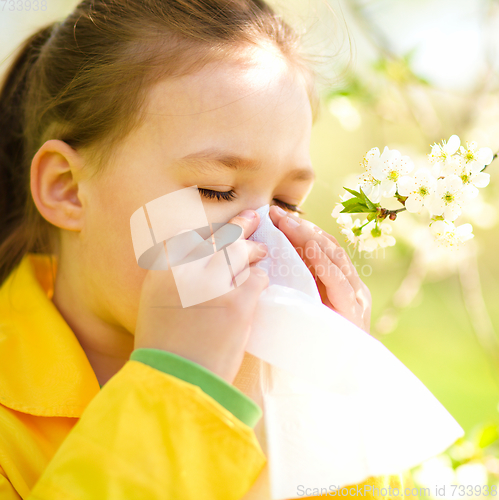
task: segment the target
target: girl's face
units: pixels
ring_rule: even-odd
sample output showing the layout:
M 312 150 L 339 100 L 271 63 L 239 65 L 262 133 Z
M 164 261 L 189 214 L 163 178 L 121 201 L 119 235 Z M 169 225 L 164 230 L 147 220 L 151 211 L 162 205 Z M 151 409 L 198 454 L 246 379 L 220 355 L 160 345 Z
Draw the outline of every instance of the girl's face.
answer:
M 226 222 L 245 209 L 256 209 L 266 204 L 278 204 L 284 208 L 301 204 L 312 187 L 313 175 L 309 153 L 312 117 L 308 96 L 302 79 L 276 54 L 260 49 L 243 61 L 230 59 L 209 64 L 197 73 L 160 82 L 152 89 L 147 104 L 147 114 L 143 125 L 128 136 L 117 149 L 112 162 L 102 173 L 91 179 L 82 178 L 78 183 L 78 196 L 82 209 L 81 231 L 75 232 L 64 231 L 60 266 L 77 266 L 72 275 L 84 281 L 88 304 L 101 319 L 134 332 L 142 281 L 147 271 L 137 266 L 130 231 L 130 217 L 139 207 L 167 193 L 195 185 L 199 188 L 209 222 Z M 186 208 L 179 205 L 178 212 Z

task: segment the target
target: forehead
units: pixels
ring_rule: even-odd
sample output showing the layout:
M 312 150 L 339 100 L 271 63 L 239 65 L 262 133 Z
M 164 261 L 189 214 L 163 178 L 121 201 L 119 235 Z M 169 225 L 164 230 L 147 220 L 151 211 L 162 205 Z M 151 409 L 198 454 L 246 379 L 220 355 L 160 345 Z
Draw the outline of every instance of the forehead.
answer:
M 180 147 L 186 142 L 186 136 L 196 140 L 199 149 L 213 146 L 214 139 L 220 147 L 236 145 L 241 153 L 251 155 L 255 148 L 273 145 L 273 149 L 305 146 L 308 141 L 312 124 L 312 114 L 304 80 L 300 73 L 291 68 L 288 62 L 274 50 L 258 48 L 234 58 L 230 57 L 207 64 L 197 72 L 174 79 L 167 79 L 158 83 L 151 89 L 146 108 L 146 118 L 152 132 Z

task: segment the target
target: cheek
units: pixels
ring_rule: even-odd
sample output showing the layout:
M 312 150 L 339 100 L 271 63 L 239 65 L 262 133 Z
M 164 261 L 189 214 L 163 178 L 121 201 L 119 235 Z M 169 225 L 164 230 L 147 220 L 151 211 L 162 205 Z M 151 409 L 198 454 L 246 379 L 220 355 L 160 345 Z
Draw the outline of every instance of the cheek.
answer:
M 207 218 L 209 223 L 226 223 L 233 217 L 239 213 L 238 207 L 239 203 L 235 202 L 220 202 L 214 201 L 205 203 L 203 200 L 203 204 Z
M 80 236 L 82 244 L 82 258 L 85 263 L 84 268 L 88 274 L 87 280 L 91 288 L 90 292 L 95 296 L 94 308 L 104 320 L 121 326 L 133 334 L 135 326 L 142 283 L 147 271 L 137 266 L 130 230 L 130 216 L 133 211 L 134 203 L 123 196 L 116 196 L 94 197 L 88 205 L 85 216 L 85 224 Z

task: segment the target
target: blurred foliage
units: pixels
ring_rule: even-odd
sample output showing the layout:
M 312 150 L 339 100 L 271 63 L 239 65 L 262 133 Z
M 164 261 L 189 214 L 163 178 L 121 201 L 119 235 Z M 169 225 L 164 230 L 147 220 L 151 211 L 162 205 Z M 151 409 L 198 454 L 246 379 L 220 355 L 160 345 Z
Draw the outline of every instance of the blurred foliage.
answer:
M 398 58 L 382 56 L 377 59 L 367 68 L 371 70 L 371 76 L 377 77 L 368 80 L 358 74 L 351 72 L 347 73 L 344 80 L 337 88 L 329 89 L 325 92 L 326 99 L 330 101 L 339 96 L 347 97 L 367 106 L 372 105 L 379 100 L 383 87 L 390 83 L 403 86 L 410 84 L 418 84 L 426 86 L 430 83 L 424 78 L 415 74 L 411 66 L 411 62 L 415 52 L 414 50 Z
M 452 497 L 449 493 L 454 489 L 454 496 L 464 496 L 478 498 L 491 496 L 496 497 L 499 493 L 499 427 L 496 423 L 487 423 L 475 427 L 467 436 L 459 439 L 444 453 L 423 463 L 413 471 L 413 477 L 416 485 L 421 488 L 429 488 L 432 498 L 440 498 L 433 494 L 437 487 L 447 486 L 447 498 Z M 464 495 L 458 491 L 452 485 L 465 485 Z M 471 491 L 466 491 L 469 486 Z
M 489 170 L 492 184 L 485 189 L 482 211 L 473 215 L 475 238 L 465 251 L 452 255 L 427 254 L 427 243 L 410 214 L 401 214 L 395 224 L 399 229 L 396 246 L 371 255 L 360 255 L 349 247 L 348 252 L 361 276 L 373 293 L 373 332 L 431 391 L 465 429 L 466 435 L 440 456 L 416 469 L 415 478 L 431 475 L 429 471 L 433 467 L 443 483 L 445 474 L 457 485 L 464 478 L 471 481 L 486 475 L 489 485 L 499 484 L 499 357 L 499 340 L 494 326 L 499 324 L 499 261 L 496 250 L 499 244 L 496 225 L 499 196 L 499 165 L 494 163 Z M 399 50 L 386 20 L 391 11 L 399 13 L 419 7 L 429 9 L 446 0 L 368 0 L 346 0 L 335 3 L 331 0 L 331 6 L 343 13 L 351 42 L 357 51 L 354 62 L 338 58 L 337 72 L 341 77 L 324 90 L 322 114 L 313 131 L 311 153 L 318 179 L 304 206 L 306 216 L 342 241 L 342 236 L 330 214 L 343 191 L 342 186 L 355 186 L 354 175 L 363 172 L 360 164 L 365 153 L 374 146 L 396 148 L 416 161 L 424 161 L 430 145 L 457 133 L 464 141 L 476 140 L 480 145 L 499 150 L 499 63 L 490 55 L 499 56 L 499 38 L 486 39 L 489 33 L 499 33 L 499 11 L 497 0 L 477 0 L 445 4 L 449 11 L 441 29 L 450 30 L 460 8 L 467 9 L 472 2 L 480 14 L 480 32 L 483 37 L 483 66 L 475 66 L 474 84 L 451 89 L 440 86 L 427 74 L 422 75 L 416 65 L 417 45 L 409 50 Z M 414 37 L 424 39 L 424 30 L 413 23 L 408 13 L 406 19 L 390 18 L 392 23 L 404 22 Z M 469 76 L 470 67 L 463 53 L 460 70 L 463 76 Z

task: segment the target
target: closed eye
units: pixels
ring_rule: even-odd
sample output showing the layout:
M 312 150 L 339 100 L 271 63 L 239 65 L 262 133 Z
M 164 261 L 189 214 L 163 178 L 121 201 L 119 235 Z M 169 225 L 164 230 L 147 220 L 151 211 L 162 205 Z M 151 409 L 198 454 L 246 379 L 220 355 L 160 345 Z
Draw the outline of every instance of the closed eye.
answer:
M 233 200 L 236 196 L 234 191 L 232 190 L 226 192 L 218 191 L 202 188 L 197 188 L 202 196 L 208 199 L 215 199 L 220 200 L 229 201 Z M 290 204 L 280 200 L 274 198 L 273 201 L 282 208 L 284 209 L 302 214 L 305 213 L 296 205 Z
M 225 192 L 216 191 L 203 188 L 198 188 L 199 191 L 202 196 L 208 199 L 213 199 L 229 201 L 235 198 L 235 192 L 232 190 Z
M 300 214 L 304 214 L 304 213 L 297 205 L 289 204 L 280 200 L 274 198 L 273 201 L 278 205 L 285 209 L 289 210 L 290 211 L 296 212 Z

